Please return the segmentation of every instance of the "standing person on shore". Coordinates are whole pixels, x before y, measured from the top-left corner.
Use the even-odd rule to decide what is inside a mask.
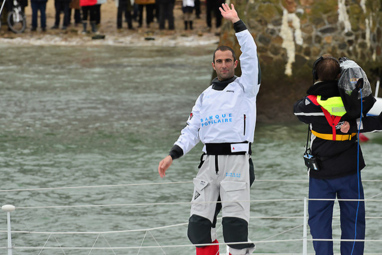
[[[154,18],[155,0],[135,0],[136,4],[137,3],[139,11],[138,16],[138,27],[141,28],[143,24],[143,13],[144,7],[146,10],[146,27],[149,28],[151,23],[153,22]]]
[[[29,6],[28,5],[28,0],[20,0],[18,1],[20,6],[23,13],[25,14],[25,7]]]
[[[184,17],[184,22],[185,30],[188,30],[188,28],[191,30],[193,30],[193,19],[192,15],[195,5],[195,1],[193,0],[183,0],[183,6],[182,6]]]
[[[208,29],[211,30],[212,28],[212,14],[214,14],[215,18],[215,26],[216,28],[220,28],[221,24],[222,16],[219,10],[219,8],[224,2],[225,4],[225,0],[206,0],[206,21]]]
[[[200,19],[201,9],[201,4],[200,0],[195,0],[195,15],[196,19]]]
[[[175,29],[174,20],[174,12],[175,0],[156,0],[157,6],[158,6],[159,18],[159,29],[161,30],[165,29],[165,22],[167,19],[168,23],[168,28],[169,30],[173,30]]]
[[[82,19],[83,29],[82,34],[86,34],[87,32],[88,17],[89,17],[91,26],[92,32],[95,33],[97,32],[96,21],[96,14],[97,10],[96,3],[97,5],[97,0],[80,0],[80,3],[82,11]]]
[[[54,0],[55,10],[55,22],[51,29],[57,29],[59,28],[60,20],[60,16],[62,12],[64,14],[63,21],[62,29],[65,30],[66,30],[69,24],[70,17],[70,13],[69,11],[70,7],[69,7],[71,0]]]
[[[95,6],[95,11],[96,15],[95,19],[97,27],[97,31],[100,25],[101,21],[101,12],[102,14],[101,8],[102,4],[106,3],[107,0],[97,0],[97,4]]]
[[[40,12],[40,23],[42,31],[45,32],[46,30],[46,8],[47,0],[31,0],[32,16],[32,26],[31,31],[35,31],[37,30],[37,26],[38,12]]]
[[[132,6],[130,0],[116,0],[117,8],[117,29],[122,29],[123,19],[123,15],[128,25],[128,29],[133,29],[132,20],[132,13],[131,15],[132,10]]]
[[[187,122],[187,126],[182,130],[180,136],[166,157],[159,163],[158,170],[160,177],[164,177],[167,170],[174,160],[186,154],[200,141],[204,144],[203,152],[198,173],[194,181],[194,191],[188,228],[188,237],[193,244],[197,244],[196,255],[212,255],[219,254],[219,249],[216,233],[212,230],[218,201],[221,201],[223,218],[223,236],[226,243],[237,242],[241,244],[229,244],[230,255],[240,255],[251,254],[256,247],[248,238],[248,224],[250,216],[250,179],[251,145],[253,141],[256,121],[256,99],[260,86],[260,73],[257,55],[257,47],[252,36],[243,21],[241,21],[233,5],[223,4],[220,10],[222,16],[233,23],[236,34],[242,53],[240,57],[242,76],[238,77],[233,74],[238,64],[234,51],[228,46],[219,46],[214,52],[212,65],[217,74],[211,85],[198,97]]]
[[[80,24],[82,23],[81,10],[80,4],[80,0],[71,0],[70,4],[69,15],[69,25],[71,24],[72,10],[74,10],[74,23],[76,27]]]
[[[365,166],[363,155],[358,143],[357,135],[358,127],[360,132],[369,132],[382,129],[382,114],[376,117],[362,117],[362,119],[347,119],[345,106],[340,93],[338,80],[341,74],[341,68],[338,60],[326,54],[316,60],[313,66],[313,78],[315,82],[307,91],[308,95],[295,103],[294,108],[294,113],[299,120],[309,125],[309,131],[311,135],[311,140],[308,148],[315,162],[312,167],[308,166],[309,176],[309,224],[311,233],[314,240],[313,245],[317,255],[333,255],[333,241],[326,241],[332,239],[332,221],[334,201],[338,197],[340,207],[341,229],[341,254],[345,255],[349,254],[360,255],[364,253],[365,225],[365,212],[364,195],[360,172]],[[358,88],[350,92],[358,98]],[[367,110],[364,109],[363,116],[371,107]],[[362,98],[364,105],[367,99]],[[351,201],[355,199],[360,199],[360,201]]]

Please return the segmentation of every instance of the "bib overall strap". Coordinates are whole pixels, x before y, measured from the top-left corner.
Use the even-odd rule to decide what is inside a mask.
[[[336,127],[339,122],[341,118],[341,116],[334,116],[332,115],[326,110],[322,107],[321,108],[324,113],[326,119],[329,124],[332,128],[332,135],[334,142],[336,139]]]

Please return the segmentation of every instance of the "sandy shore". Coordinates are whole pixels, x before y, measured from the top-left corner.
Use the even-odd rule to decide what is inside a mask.
[[[7,30],[7,26],[3,25],[0,30],[0,43],[20,45],[96,45],[148,46],[199,46],[217,44],[219,40],[217,29],[207,30],[204,1],[202,1],[201,15],[199,19],[194,19],[194,29],[185,31],[182,18],[181,1],[177,0],[174,10],[175,20],[175,31],[164,30],[160,31],[156,20],[147,29],[144,22],[142,28],[137,28],[139,23],[133,22],[134,30],[128,30],[125,22],[122,30],[117,30],[116,23],[117,9],[114,0],[109,0],[101,6],[101,23],[99,29],[99,34],[105,35],[105,39],[93,39],[94,34],[81,35],[82,25],[74,26],[73,24],[66,30],[53,30],[49,29],[54,25],[55,8],[54,10],[54,0],[49,0],[47,4],[47,32],[42,32],[40,28],[35,32],[31,32],[31,9],[30,4],[26,8],[27,28],[23,34],[16,34]]]

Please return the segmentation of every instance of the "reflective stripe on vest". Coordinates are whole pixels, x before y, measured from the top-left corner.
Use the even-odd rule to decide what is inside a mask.
[[[351,133],[353,134],[340,135],[336,135],[335,137],[335,141],[346,141],[351,140],[355,135],[356,137],[356,133]],[[333,140],[333,135],[331,134],[325,134],[319,133],[313,130],[311,130],[312,134],[321,139],[328,140]]]
[[[331,97],[325,100],[321,100],[321,96],[319,94],[317,97],[317,103],[330,113],[331,115],[336,116],[342,116],[346,114],[346,111],[342,100],[341,97]]]

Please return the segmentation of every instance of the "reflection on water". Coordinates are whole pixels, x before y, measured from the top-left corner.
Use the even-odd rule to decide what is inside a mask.
[[[195,175],[201,149],[200,144],[184,157],[174,162],[165,179],[160,179],[156,169],[159,161],[168,151],[178,136],[199,93],[208,85],[211,75],[211,55],[215,45],[204,48],[160,48],[90,47],[1,47],[0,68],[3,74],[0,78],[0,162],[2,173],[1,204],[13,204],[18,208],[12,215],[13,229],[18,231],[61,232],[91,232],[120,231],[158,227],[187,222],[189,215],[189,203],[193,187],[191,181]],[[307,196],[307,177],[302,158],[306,136],[306,127],[300,124],[288,125],[265,125],[259,124],[256,131],[253,157],[257,180],[252,189],[252,200],[300,199],[296,201],[273,201],[252,203],[252,218],[250,225],[250,239],[257,241],[302,239],[303,197]],[[60,235],[13,233],[15,247],[43,246],[63,247],[139,247],[143,242],[143,246],[170,245],[189,245],[186,235],[186,224],[174,228],[153,230],[149,232],[132,232],[77,235],[71,234]],[[363,149],[368,166],[363,175],[364,180],[381,180],[379,171],[381,142],[364,144]],[[300,253],[302,241],[258,243],[257,252],[269,252]],[[381,195],[379,182],[365,182],[365,197],[378,199]],[[382,239],[382,234],[375,219],[369,219],[367,231],[368,239]],[[381,202],[367,202],[367,216],[380,217]],[[194,254],[194,247],[163,248],[166,254]],[[91,254],[137,254],[139,249],[109,251],[93,250]],[[37,249],[14,250],[14,254],[39,254]],[[379,252],[377,243],[366,243],[366,252]],[[141,249],[138,254],[162,254],[159,249]],[[89,254],[87,250],[65,250],[65,254]],[[335,238],[339,238],[339,226],[337,218],[334,227]],[[76,187],[81,188],[38,190],[33,188]],[[64,254],[61,250],[48,250],[41,254]],[[34,208],[48,206],[78,206],[74,208]],[[5,234],[0,236],[0,246],[6,246]],[[259,217],[293,217],[285,219],[259,219]],[[90,207],[85,205],[116,205],[120,206]],[[6,229],[4,214],[0,229]],[[284,182],[266,182],[262,180],[283,180]],[[143,203],[159,203],[154,205],[136,205]],[[167,182],[183,182],[179,184],[164,184]],[[223,241],[219,227],[219,240]],[[170,205],[160,205],[167,202],[175,203]],[[300,180],[297,182],[286,182],[286,180]],[[134,186],[122,184],[143,184]]]

